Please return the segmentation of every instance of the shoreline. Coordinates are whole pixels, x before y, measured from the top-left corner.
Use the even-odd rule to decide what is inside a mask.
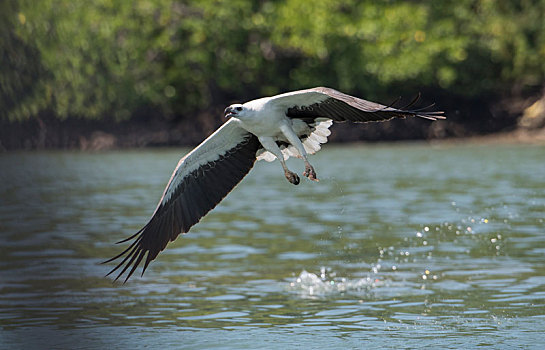
[[[23,123],[8,124],[0,123],[0,152],[47,150],[69,150],[96,151],[173,147],[195,147],[222,124],[220,120],[196,118],[190,122],[186,121],[129,121],[118,123],[99,123],[81,120],[44,122],[40,119]],[[370,144],[405,142],[423,142],[433,144],[457,144],[461,143],[482,144],[528,144],[545,145],[545,127],[537,128],[518,127],[508,131],[495,131],[479,134],[474,131],[461,129],[460,124],[439,121],[432,124],[423,124],[417,120],[404,120],[393,124],[386,123],[363,125],[357,129],[345,124],[335,124],[327,143],[334,144],[365,143]]]
[[[459,144],[463,143],[476,144],[508,144],[531,145],[545,145],[545,128],[541,129],[535,130],[518,129],[511,131],[498,132],[484,135],[479,135],[455,138],[438,139],[428,140],[431,144]]]
[[[428,144],[432,146],[437,146],[460,145],[465,144],[469,146],[474,145],[526,145],[545,146],[545,128],[540,130],[534,131],[519,129],[511,131],[463,137],[455,137],[439,139],[422,139],[378,140],[336,141],[328,141],[328,145],[340,146],[359,145],[376,145],[399,144]],[[72,152],[104,152],[126,150],[132,151],[139,150],[143,150],[185,148],[191,149],[198,144],[147,145],[143,146],[135,145],[121,146],[117,146],[113,143],[110,135],[100,132],[95,132],[95,139],[85,143],[85,147],[73,147],[65,148],[49,147],[37,149],[20,148],[7,150],[0,147],[0,153],[31,152],[41,152],[46,151],[61,152],[65,151]]]

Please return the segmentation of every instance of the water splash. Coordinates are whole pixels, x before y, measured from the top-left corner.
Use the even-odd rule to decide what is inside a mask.
[[[324,267],[321,268],[320,276],[303,270],[296,279],[290,282],[289,287],[291,290],[300,292],[304,296],[311,297],[332,295],[346,293],[355,294],[368,293],[377,287],[383,286],[385,282],[377,278],[367,277],[356,279],[350,279],[343,277],[336,277],[335,273],[332,273]]]

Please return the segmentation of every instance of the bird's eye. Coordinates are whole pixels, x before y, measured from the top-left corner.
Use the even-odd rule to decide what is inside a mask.
[[[242,107],[236,107],[236,109],[235,107],[236,111],[241,111],[242,109]]]

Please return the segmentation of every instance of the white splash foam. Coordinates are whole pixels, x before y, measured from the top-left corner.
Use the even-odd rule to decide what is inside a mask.
[[[325,272],[325,268],[322,268],[320,276],[303,270],[295,280],[291,282],[289,286],[291,290],[298,291],[307,296],[321,296],[344,293],[356,294],[363,293],[367,293],[377,287],[383,286],[385,282],[375,278],[368,277],[357,279],[351,279],[340,277],[327,276]]]

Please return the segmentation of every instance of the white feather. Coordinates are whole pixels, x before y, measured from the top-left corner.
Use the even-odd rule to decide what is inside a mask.
[[[200,167],[210,162],[217,160],[229,150],[233,148],[241,142],[248,133],[240,125],[240,121],[233,117],[189,153],[181,159],[171,177],[169,184],[165,190],[162,203],[168,201],[182,181],[186,176]]]
[[[332,133],[329,129],[333,122],[329,119],[325,118],[316,118],[314,129],[310,134],[303,142],[304,147],[306,152],[311,155],[317,153],[321,148],[321,144],[327,143],[327,137]],[[309,126],[304,122],[298,119],[293,121],[292,127],[299,136],[307,134],[310,130]],[[300,158],[299,153],[294,146],[290,145],[286,147],[281,147],[284,158],[286,160],[290,157],[295,157]],[[263,160],[271,162],[277,159],[271,152],[261,149],[257,154],[257,160]],[[278,141],[286,142],[288,140],[279,136]]]
[[[290,108],[298,106],[308,106],[317,103],[322,102],[330,97],[328,95],[317,91],[310,91],[307,89],[280,94],[269,98],[265,103],[281,106],[284,108]]]

